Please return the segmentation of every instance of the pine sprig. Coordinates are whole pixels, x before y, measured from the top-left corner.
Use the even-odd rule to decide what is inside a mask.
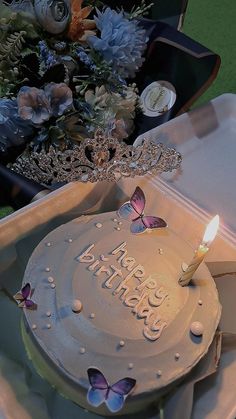
[[[7,35],[7,37],[1,41],[0,46],[0,60],[8,62],[11,66],[13,66],[17,64],[19,60],[22,49],[25,42],[24,36],[26,35],[25,31],[21,31],[19,32],[15,32],[9,35]]]

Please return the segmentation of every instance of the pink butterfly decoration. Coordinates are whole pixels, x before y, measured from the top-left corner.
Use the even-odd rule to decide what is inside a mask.
[[[21,290],[14,295],[14,298],[18,304],[18,307],[30,309],[34,309],[36,308],[36,304],[30,299],[32,295],[32,291],[30,283],[28,283],[24,286],[23,286]]]
[[[88,391],[87,396],[88,403],[95,407],[99,406],[103,403],[105,403],[108,409],[113,413],[117,412],[122,409],[126,398],[132,390],[136,384],[136,380],[128,377],[122,379],[118,381],[112,385],[109,385],[106,379],[102,373],[98,369],[94,368],[89,368],[87,371],[90,384],[90,387]]]
[[[167,223],[161,218],[154,216],[148,216],[144,215],[144,210],[146,201],[145,196],[143,192],[140,187],[136,187],[136,188],[129,202],[124,203],[117,212],[120,217],[125,219],[131,221],[130,229],[132,233],[136,234],[144,232],[147,229],[162,228],[167,227]]]

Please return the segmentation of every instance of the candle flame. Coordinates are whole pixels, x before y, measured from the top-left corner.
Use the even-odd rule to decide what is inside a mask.
[[[217,232],[219,225],[219,217],[217,214],[210,222],[207,226],[205,232],[203,239],[203,243],[205,243],[208,247],[214,239],[217,233]]]

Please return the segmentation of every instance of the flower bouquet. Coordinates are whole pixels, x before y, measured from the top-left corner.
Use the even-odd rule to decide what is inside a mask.
[[[141,131],[145,131],[146,126],[142,118],[150,119],[151,114],[152,124],[167,114],[168,118],[176,100],[175,88],[170,84],[157,83],[147,78],[148,90],[142,97],[141,89],[148,63],[149,69],[155,64],[154,56],[149,53],[151,43],[158,34],[156,21],[145,18],[154,4],[142,0],[133,5],[129,3],[128,12],[121,8],[111,8],[99,0],[0,0],[0,154],[2,162],[16,161],[11,167],[17,172],[45,184],[76,179],[68,174],[76,169],[82,152],[83,168],[93,163],[92,170],[98,166],[116,161],[117,142],[132,142],[137,134],[138,120],[143,125]],[[137,155],[130,160],[126,159],[126,166],[133,170]],[[104,139],[107,146],[97,154],[95,149]],[[175,163],[167,165],[169,170],[178,166],[180,157],[176,155]],[[162,151],[158,149],[156,160],[152,160],[152,165],[157,162]],[[103,174],[98,175],[93,171],[93,177],[102,178]],[[95,138],[95,148],[91,146],[91,139]],[[133,156],[133,150],[129,149],[126,153]],[[126,154],[121,147],[119,156]],[[62,166],[64,175],[58,174]],[[147,96],[146,113],[146,118],[144,107]]]
[[[135,85],[129,82],[143,63],[143,55],[147,45],[148,38],[146,32],[135,18],[147,9],[143,4],[128,15],[108,8],[95,9],[91,6],[80,0],[66,1],[37,1],[33,4],[29,1],[13,1],[8,5],[1,4],[1,19],[0,23],[1,39],[0,45],[1,71],[0,89],[1,93],[0,111],[5,123],[1,132],[1,147],[23,143],[27,137],[33,135],[35,147],[44,147],[51,143],[62,148],[93,134],[98,127],[109,133],[115,133],[118,139],[127,138],[132,131],[134,115],[138,108],[138,97]],[[95,14],[91,15],[94,9]]]

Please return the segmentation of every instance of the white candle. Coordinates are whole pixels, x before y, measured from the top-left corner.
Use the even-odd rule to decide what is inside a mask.
[[[188,266],[188,267],[179,280],[179,285],[184,286],[188,285],[198,267],[204,259],[207,252],[208,252],[210,244],[211,244],[215,237],[218,229],[219,223],[219,217],[220,216],[216,215],[207,226],[202,242],[197,250],[195,255],[194,257]]]

